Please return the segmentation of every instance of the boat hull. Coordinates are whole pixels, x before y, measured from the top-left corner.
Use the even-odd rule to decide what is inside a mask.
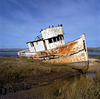
[[[88,69],[89,64],[88,59],[87,46],[86,48],[85,34],[81,34],[83,35],[79,38],[60,47],[50,50],[43,51],[39,52],[33,53],[26,52],[22,53],[19,52],[19,56],[21,57],[22,56],[30,58],[39,59],[45,61],[43,62],[58,63],[63,63],[67,64],[66,63],[73,67],[74,68],[84,70],[84,71]]]

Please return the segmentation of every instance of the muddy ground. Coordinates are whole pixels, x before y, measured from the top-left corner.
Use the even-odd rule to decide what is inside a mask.
[[[68,77],[74,76],[78,74],[79,73],[75,70],[74,70],[67,65],[65,64],[57,64],[43,63],[42,61],[38,60],[22,58],[0,58],[0,94],[4,94],[12,92],[14,92],[22,90],[26,90],[32,88],[33,86],[46,85],[51,83],[55,80],[65,76]]]
[[[100,72],[100,57],[89,57],[89,67],[88,72]]]
[[[0,58],[0,94],[3,94],[15,92],[22,90],[26,90],[30,89],[34,86],[40,86],[49,84],[58,79],[63,77],[65,78],[69,78],[76,75],[80,74],[79,72],[69,67],[71,66],[64,64],[57,64],[43,63],[42,61],[38,60],[29,59],[23,58]],[[94,58],[90,57],[89,60],[90,63],[88,72],[100,72],[100,58],[96,57]]]

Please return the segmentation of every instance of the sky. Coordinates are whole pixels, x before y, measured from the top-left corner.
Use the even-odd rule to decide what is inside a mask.
[[[56,26],[59,24],[63,24],[64,35],[65,41],[66,43],[70,41],[74,40],[78,38],[83,34],[81,33],[85,33],[86,37],[86,43],[88,47],[100,47],[100,0],[0,0],[0,48],[28,48],[28,46],[26,43],[26,42],[35,40],[34,38],[38,35],[42,34],[40,32],[41,29],[45,29],[52,25]]]

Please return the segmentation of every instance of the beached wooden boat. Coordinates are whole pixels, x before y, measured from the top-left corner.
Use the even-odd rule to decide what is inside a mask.
[[[61,26],[51,27],[50,29],[50,27],[46,29],[42,30],[41,31],[43,38],[40,38],[39,35],[35,41],[33,41],[27,42],[27,43],[29,47],[29,49],[23,50],[18,52],[18,55],[21,57],[25,57],[37,59],[43,60],[44,62],[59,63],[71,64],[69,65],[76,69],[80,69],[84,71],[86,71],[87,70],[89,65],[87,49],[85,38],[85,34],[84,33],[77,39],[71,42],[67,43],[64,42],[64,36],[63,38],[64,31],[63,33],[62,24]]]

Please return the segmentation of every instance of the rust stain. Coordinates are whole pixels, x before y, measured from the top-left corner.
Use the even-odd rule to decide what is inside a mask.
[[[58,48],[51,50],[44,51],[40,52],[36,52],[35,55],[32,55],[33,57],[42,58],[44,59],[44,62],[59,63],[72,63],[77,62],[88,61],[88,57],[87,52],[85,52],[84,48],[83,50],[84,46],[83,48],[84,44],[83,46],[83,40],[78,40],[80,41],[77,40],[72,42],[71,42],[64,45]],[[87,60],[86,58],[87,56]]]
[[[63,46],[58,49],[58,53],[63,54],[73,53],[75,51],[74,48],[74,46],[78,43],[76,42],[72,42],[69,44],[67,44]]]
[[[48,57],[49,55],[60,55],[60,56],[64,56],[67,55],[66,57],[61,57],[61,59],[60,58],[59,59],[57,58],[57,59],[53,59],[53,60],[51,60],[51,62],[57,62],[58,63],[58,62],[61,62],[61,63],[77,62],[81,60],[81,55],[80,54],[77,54],[77,55],[72,55],[72,56],[69,56],[70,54],[73,54],[74,52],[79,51],[77,50],[79,48],[75,49],[76,48],[77,41],[74,41],[67,44],[59,48],[57,50],[52,50],[51,51],[49,50],[49,51],[44,51],[44,52],[37,52],[35,57],[37,56],[37,57],[42,57],[42,56],[45,56]],[[67,56],[68,56],[68,57]],[[84,59],[84,58],[83,58]],[[49,60],[50,61],[50,60]]]

